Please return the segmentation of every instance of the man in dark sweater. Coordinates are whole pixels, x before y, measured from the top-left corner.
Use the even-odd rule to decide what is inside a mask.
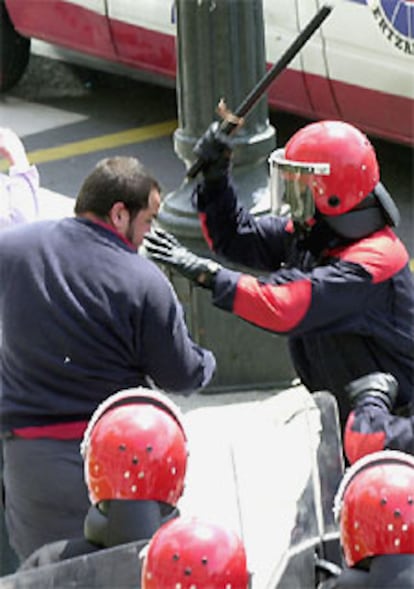
[[[3,367],[0,411],[3,440],[6,519],[12,545],[22,560],[43,544],[64,538],[81,536],[89,504],[79,447],[88,420],[98,404],[115,392],[129,387],[155,385],[160,389],[187,395],[207,385],[215,371],[215,359],[211,352],[200,348],[189,336],[181,306],[168,280],[155,264],[136,252],[160,208],[160,186],[136,158],[115,157],[102,160],[85,180],[76,199],[74,218],[37,222],[4,231],[0,237],[0,319],[3,325],[2,359]]]

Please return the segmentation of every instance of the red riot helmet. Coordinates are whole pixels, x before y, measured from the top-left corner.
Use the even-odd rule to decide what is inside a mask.
[[[368,557],[395,554],[414,554],[414,456],[398,451],[387,450],[372,453],[355,462],[345,474],[335,498],[335,514],[339,522],[341,543],[346,562],[351,568]]]
[[[283,202],[289,205],[292,217],[299,225],[312,224],[316,210],[327,217],[335,217],[351,211],[373,192],[380,179],[379,168],[374,148],[366,136],[354,126],[344,122],[327,120],[310,124],[302,128],[291,137],[284,148],[277,150],[270,155],[271,173],[271,194],[273,211],[280,211]]]
[[[141,575],[141,589],[169,589],[173,588],[188,589],[198,588],[207,589],[247,589],[249,584],[249,576],[244,546],[238,536],[232,531],[214,523],[204,521],[196,517],[185,517],[181,516],[165,524],[155,533],[148,546],[144,557]]]
[[[118,499],[159,501],[175,506],[183,491],[188,457],[187,440],[179,408],[165,395],[139,386],[113,394],[97,408],[90,420],[80,449],[84,459],[84,473],[91,503],[96,504],[102,501]]]

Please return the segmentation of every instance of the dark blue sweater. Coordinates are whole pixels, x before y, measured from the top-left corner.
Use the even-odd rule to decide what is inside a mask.
[[[119,236],[104,227],[81,218],[68,218],[60,221],[42,221],[4,231],[0,236],[0,317],[3,324],[1,422],[2,432],[19,427],[43,425],[88,419],[98,403],[117,390],[140,385],[148,386],[148,376],[157,387],[166,391],[188,394],[206,385],[216,369],[214,356],[194,343],[188,333],[181,306],[167,278],[155,264],[128,247]]]

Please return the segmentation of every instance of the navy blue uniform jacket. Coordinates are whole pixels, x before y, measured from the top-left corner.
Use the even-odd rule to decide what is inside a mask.
[[[354,243],[344,241],[315,255],[301,247],[288,218],[269,216],[255,217],[238,204],[234,187],[226,177],[213,185],[200,184],[197,188],[196,198],[203,233],[211,249],[228,260],[251,269],[256,273],[224,269],[218,271],[212,300],[216,306],[230,312],[259,327],[288,336],[291,355],[297,374],[310,391],[330,390],[341,403],[344,386],[354,379],[371,372],[382,371],[392,373],[399,382],[398,406],[407,405],[414,398],[414,285],[409,266],[409,257],[405,247],[389,226]]]
[[[383,555],[374,557],[371,562],[369,571],[365,571],[355,568],[345,568],[339,577],[331,582],[328,581],[321,584],[321,589],[354,589],[414,589],[414,554],[395,554],[393,555]]]
[[[2,432],[18,427],[37,426],[88,419],[98,404],[109,395],[118,390],[152,383],[166,391],[188,394],[206,385],[215,371],[215,360],[212,353],[199,347],[189,336],[180,304],[167,278],[153,262],[138,254],[110,229],[81,218],[68,218],[63,220],[42,221],[6,230],[0,236],[0,317],[3,325],[1,421]]]

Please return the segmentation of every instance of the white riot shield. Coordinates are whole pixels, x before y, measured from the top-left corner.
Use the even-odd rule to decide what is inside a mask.
[[[298,587],[315,587],[315,552],[324,558],[324,541],[338,538],[332,514],[334,494],[343,472],[342,451],[335,398],[326,393],[311,395],[303,386],[286,390],[266,400],[219,407],[196,409],[185,415],[190,446],[189,467],[185,491],[179,506],[182,513],[196,515],[227,525],[239,533],[246,547],[252,589],[276,589]]]

